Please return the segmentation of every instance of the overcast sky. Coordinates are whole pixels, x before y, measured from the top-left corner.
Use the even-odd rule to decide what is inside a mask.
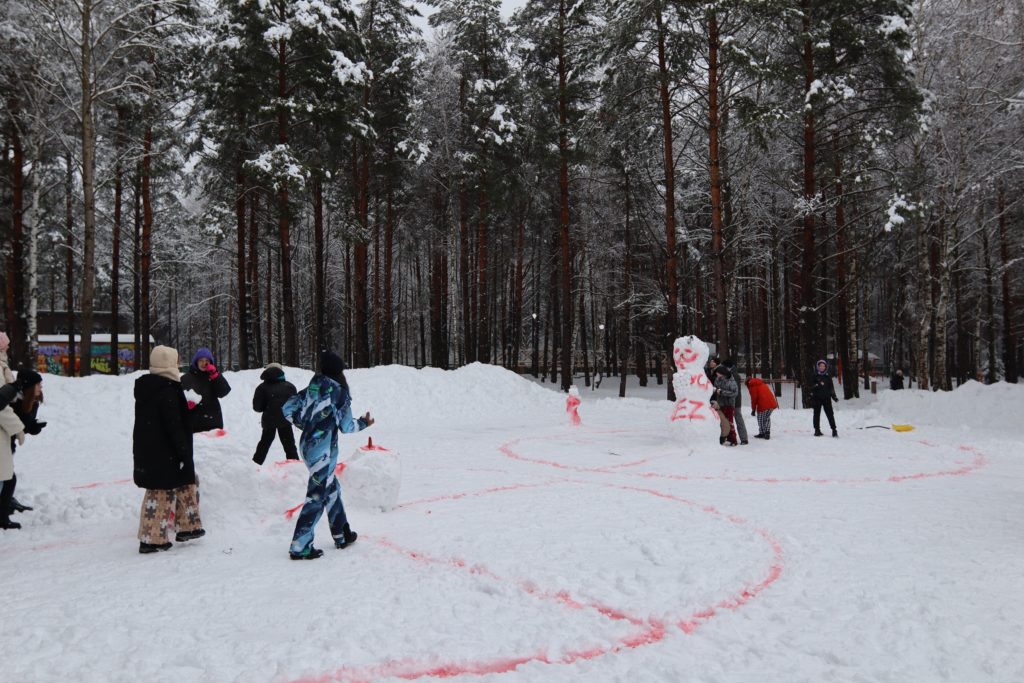
[[[430,14],[434,13],[436,9],[421,2],[415,2],[423,16],[415,21],[424,33],[424,37],[429,37],[432,30],[427,21]],[[510,17],[514,12],[525,4],[526,0],[502,0],[502,16],[506,18]]]

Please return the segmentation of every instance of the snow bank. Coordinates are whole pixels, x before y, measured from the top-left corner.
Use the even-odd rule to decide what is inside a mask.
[[[919,390],[883,391],[872,407],[884,423],[904,423],[916,425],[927,425],[966,430],[979,430],[1007,434],[1024,435],[1024,423],[1020,421],[1021,408],[1024,403],[1024,385],[1015,385],[1002,382],[991,385],[985,385],[975,381],[970,381],[951,392],[936,392]]]

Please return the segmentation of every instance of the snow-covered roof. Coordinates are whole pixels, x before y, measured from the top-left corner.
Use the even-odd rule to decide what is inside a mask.
[[[68,334],[53,334],[45,335],[41,334],[36,337],[39,344],[55,343],[68,343]],[[91,337],[93,343],[110,343],[112,336],[108,333],[95,333]],[[119,344],[128,343],[134,343],[135,337],[133,334],[119,334],[117,340]],[[77,334],[73,336],[76,342],[81,342],[81,335]],[[150,334],[149,341],[154,344],[157,341]]]

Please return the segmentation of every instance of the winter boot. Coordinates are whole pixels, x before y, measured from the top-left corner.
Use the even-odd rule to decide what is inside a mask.
[[[838,438],[838,433],[836,429],[833,429],[832,432],[832,437],[834,438]]]
[[[823,433],[819,430],[821,429],[816,429],[814,433],[814,436],[818,437],[823,436]]]
[[[767,441],[768,440],[770,440],[770,432],[766,432],[763,436],[763,439]]]
[[[190,531],[180,531],[176,533],[176,542],[182,542],[200,538],[206,534],[205,530],[201,528]]]
[[[748,445],[749,443],[749,441],[747,440],[742,440],[740,443],[740,445]]]
[[[754,435],[754,438],[763,439],[765,438],[765,435],[761,433],[757,433],[759,434]]]
[[[720,445],[725,445],[727,438],[728,437],[720,437],[720,442],[719,440]]]
[[[34,509],[33,507],[24,505],[19,502],[16,498],[12,497],[11,502],[11,512],[20,512],[31,511]]]
[[[336,548],[343,549],[354,543],[359,535],[356,532],[352,531],[349,524],[345,524],[343,528],[343,539],[335,539]]]
[[[289,555],[291,560],[311,560],[319,558],[323,555],[323,551],[311,546],[300,553],[291,552],[290,550]]]
[[[140,542],[139,551],[140,554],[149,554],[161,551],[166,551],[172,548],[173,543],[169,542],[161,544],[153,544],[142,542]]]
[[[9,519],[7,520],[0,521],[0,529],[8,530],[9,529],[21,529],[21,523],[10,521]]]

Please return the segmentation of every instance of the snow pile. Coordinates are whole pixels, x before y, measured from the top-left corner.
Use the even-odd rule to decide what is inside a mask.
[[[398,453],[389,449],[374,444],[371,436],[367,444],[360,447],[345,461],[339,478],[346,502],[356,506],[379,509],[384,512],[394,508],[398,502],[402,476],[401,461]]]
[[[970,381],[951,392],[937,392],[917,390],[885,391],[881,393],[873,407],[881,418],[887,422],[937,426],[984,432],[1024,436],[1024,426],[1020,419],[1021,407],[1024,403],[1024,385],[1001,382],[991,385],[985,385],[975,381]]]

